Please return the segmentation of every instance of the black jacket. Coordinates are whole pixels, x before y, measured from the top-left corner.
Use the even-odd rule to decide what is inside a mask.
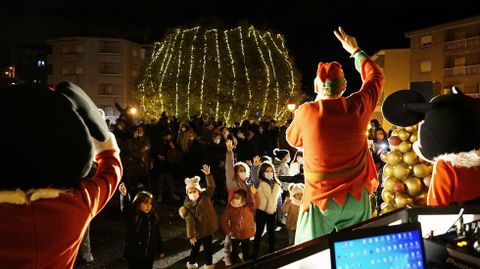
[[[146,214],[140,211],[137,222],[131,218],[128,225],[125,254],[127,258],[135,258],[140,259],[150,257],[154,258],[160,254],[164,253],[164,249],[161,237],[158,220],[153,213]]]

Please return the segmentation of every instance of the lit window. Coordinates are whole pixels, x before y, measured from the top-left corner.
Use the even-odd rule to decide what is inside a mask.
[[[421,48],[425,48],[433,46],[432,45],[432,36],[430,35],[426,36],[422,36],[421,39]]]
[[[45,65],[45,61],[41,60],[38,60],[37,62],[37,66],[40,67],[44,67]]]
[[[461,66],[465,66],[465,57],[461,57],[459,58],[455,58],[454,61],[454,66],[456,67]]]
[[[84,71],[82,66],[77,66],[75,69],[75,74],[83,74],[83,70]]]
[[[69,47],[67,46],[61,46],[61,52],[62,54],[66,54],[69,53]]]
[[[62,67],[61,70],[61,74],[64,75],[69,75],[70,73],[70,69],[67,67]]]
[[[423,73],[427,72],[431,72],[431,61],[429,60],[424,60],[426,61],[422,61],[420,67],[420,71]]]
[[[81,45],[76,45],[75,48],[75,52],[78,53],[82,53],[83,51],[83,46]]]

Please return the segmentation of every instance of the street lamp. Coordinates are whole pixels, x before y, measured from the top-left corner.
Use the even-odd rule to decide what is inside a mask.
[[[128,111],[128,113],[132,115],[132,116],[136,114],[137,113],[137,109],[135,107],[131,107]]]
[[[287,106],[288,110],[293,113],[294,109],[295,111],[296,106],[297,105],[293,103],[289,103]]]
[[[289,103],[288,105],[287,103],[287,108],[290,112],[290,118],[292,121],[293,117],[293,114],[296,107],[296,104],[294,103]]]

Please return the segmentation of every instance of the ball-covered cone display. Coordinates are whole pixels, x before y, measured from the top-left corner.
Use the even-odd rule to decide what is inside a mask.
[[[387,163],[393,166],[399,163],[402,159],[402,153],[398,151],[394,150],[395,151],[390,151],[386,157],[386,159]]]
[[[428,163],[421,160],[412,149],[412,144],[418,140],[418,129],[416,125],[396,129],[392,132],[392,136],[388,139],[390,146],[390,152],[384,154],[381,157],[386,163],[383,168],[383,190],[380,197],[385,201],[381,204],[381,214],[409,205],[426,205],[426,198],[431,178],[432,166]]]

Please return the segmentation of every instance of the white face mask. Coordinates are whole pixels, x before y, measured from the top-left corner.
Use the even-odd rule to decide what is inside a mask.
[[[221,140],[219,139],[214,139],[213,141],[215,144],[219,144]]]
[[[266,172],[263,174],[266,179],[268,180],[272,180],[273,178],[273,172]]]
[[[300,164],[304,163],[303,162],[303,158],[301,157],[297,157],[297,162]]]
[[[195,202],[199,197],[199,192],[192,192],[194,193],[189,193],[188,196],[190,200]]]
[[[241,207],[246,204],[244,203],[246,202],[241,202],[243,201],[239,199],[232,199],[230,203],[231,206],[236,208]]]
[[[247,176],[246,172],[239,172],[239,174],[238,174],[240,179],[243,181],[245,181],[247,177]]]

